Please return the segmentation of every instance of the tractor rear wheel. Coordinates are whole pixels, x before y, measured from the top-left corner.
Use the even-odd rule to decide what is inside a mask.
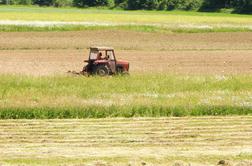
[[[103,65],[99,65],[99,67],[98,65],[95,71],[95,74],[101,76],[105,76],[109,75],[109,70],[107,66]]]

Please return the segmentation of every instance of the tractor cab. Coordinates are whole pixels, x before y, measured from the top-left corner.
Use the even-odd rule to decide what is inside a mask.
[[[96,61],[94,60],[115,60],[114,52],[113,48],[100,48],[102,47],[98,48],[97,47],[95,48],[90,48],[89,59],[89,60],[93,61],[92,60]]]
[[[129,63],[125,61],[119,61],[116,59],[114,49],[109,47],[92,47],[91,46],[88,60],[86,60],[84,61],[88,64],[84,67],[83,72],[94,75],[98,75],[102,76],[115,74],[119,74],[128,73],[129,69]]]

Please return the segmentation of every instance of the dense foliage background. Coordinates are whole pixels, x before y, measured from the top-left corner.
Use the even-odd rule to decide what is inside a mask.
[[[58,7],[65,6],[88,7],[105,6],[111,8],[120,8],[132,10],[142,9],[153,10],[171,10],[175,9],[186,10],[214,11],[217,11],[221,9],[233,9],[237,12],[252,13],[252,0],[0,0],[0,4],[14,4],[31,5],[50,6],[54,6]]]

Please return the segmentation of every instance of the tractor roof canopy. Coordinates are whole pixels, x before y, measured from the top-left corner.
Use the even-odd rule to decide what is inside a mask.
[[[110,47],[90,47],[90,50],[93,51],[111,51],[115,49],[111,47]]]

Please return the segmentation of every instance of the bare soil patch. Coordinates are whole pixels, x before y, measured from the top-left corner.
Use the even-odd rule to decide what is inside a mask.
[[[252,50],[244,51],[245,50],[237,51],[156,51],[152,52],[144,51],[116,51],[118,59],[128,60],[130,63],[131,73],[166,73],[189,74],[252,74]],[[8,74],[12,73],[16,74],[39,75],[63,74],[70,70],[80,71],[85,64],[83,61],[87,58],[88,52],[87,50],[4,50],[0,51],[0,74]]]
[[[114,47],[121,50],[160,50],[204,50],[245,50],[252,49],[252,32],[218,33],[195,33],[189,34],[169,33],[171,34],[163,33],[148,33],[128,31],[112,30],[98,30],[96,31],[63,32],[8,32],[0,33],[0,49],[70,49],[81,49],[89,47],[93,45],[105,45]]]

